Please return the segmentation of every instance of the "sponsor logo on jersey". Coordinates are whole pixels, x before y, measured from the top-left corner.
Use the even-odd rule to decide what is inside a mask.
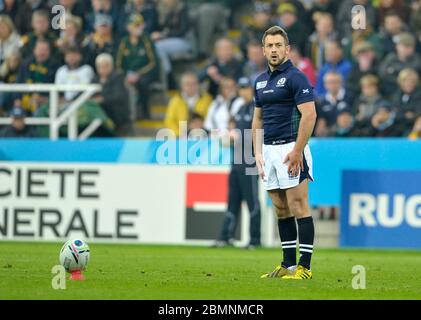
[[[271,89],[272,90],[269,90],[263,91],[263,94],[273,93],[275,91]]]
[[[256,90],[262,89],[266,87],[268,82],[269,81],[260,81],[262,82],[257,82],[256,86]]]

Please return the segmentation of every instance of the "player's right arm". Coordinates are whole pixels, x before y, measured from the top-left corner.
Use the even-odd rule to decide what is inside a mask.
[[[258,107],[255,107],[252,124],[252,129],[253,147],[255,156],[256,164],[258,171],[259,176],[262,178],[264,177],[264,172],[263,168],[264,166],[264,162],[262,153],[263,137],[263,115],[262,108]]]

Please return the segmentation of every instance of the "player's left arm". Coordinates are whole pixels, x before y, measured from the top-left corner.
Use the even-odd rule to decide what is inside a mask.
[[[304,149],[308,142],[313,132],[317,117],[312,88],[307,78],[302,74],[298,74],[293,80],[291,86],[294,92],[294,96],[298,109],[301,114],[301,118],[296,141],[294,148],[287,156],[284,163],[288,163],[288,171],[293,175],[299,175],[300,170],[304,170],[303,155]]]
[[[316,104],[312,101],[297,106],[297,107],[301,114],[301,118],[296,142],[294,148],[287,156],[284,163],[288,163],[288,171],[295,175],[299,175],[300,169],[304,171],[303,155],[304,149],[308,142],[313,132],[316,121],[317,115],[315,105]]]

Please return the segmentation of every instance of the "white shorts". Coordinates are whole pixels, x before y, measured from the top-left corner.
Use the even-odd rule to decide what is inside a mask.
[[[304,161],[304,171],[302,171],[296,176],[290,176],[288,172],[288,164],[283,164],[288,153],[292,151],[296,142],[292,142],[287,144],[277,145],[263,145],[264,172],[265,176],[263,179],[263,183],[265,190],[284,189],[292,188],[297,186],[304,180],[308,178],[309,180],[313,181],[312,162],[312,158],[309,146],[307,144],[304,150],[303,163]]]

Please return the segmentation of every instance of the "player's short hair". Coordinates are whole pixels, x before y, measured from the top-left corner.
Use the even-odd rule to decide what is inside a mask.
[[[266,30],[263,36],[262,41],[262,45],[265,46],[265,41],[267,37],[267,36],[272,35],[272,36],[276,35],[280,35],[284,38],[286,46],[287,45],[289,45],[289,39],[286,31],[282,28],[278,26],[272,26],[272,27]]]

